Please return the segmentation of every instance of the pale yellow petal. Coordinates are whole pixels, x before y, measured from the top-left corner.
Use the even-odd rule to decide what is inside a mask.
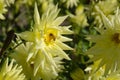
[[[72,32],[69,28],[72,26],[66,26],[68,27],[64,26],[63,27],[59,27],[61,30],[61,34],[67,34],[65,35],[69,34],[73,34],[73,30]]]
[[[62,23],[63,23],[63,21],[69,16],[64,16],[56,18],[53,22],[53,25],[58,26]]]
[[[66,50],[73,50],[73,49],[65,44],[58,40],[56,40],[55,44],[57,44],[61,49]]]
[[[62,42],[72,41],[72,39],[71,38],[63,37],[65,36],[60,36],[59,40]]]
[[[35,25],[36,24],[40,24],[40,18],[37,6],[37,3],[35,3],[34,16]]]
[[[19,34],[18,35],[23,39],[27,41],[33,42],[34,40],[34,33],[29,31],[24,31],[26,32],[23,32]]]

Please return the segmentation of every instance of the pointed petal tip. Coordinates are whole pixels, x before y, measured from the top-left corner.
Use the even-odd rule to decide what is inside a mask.
[[[40,18],[37,6],[37,3],[35,3],[34,12],[34,19],[36,24],[39,24],[40,22]]]

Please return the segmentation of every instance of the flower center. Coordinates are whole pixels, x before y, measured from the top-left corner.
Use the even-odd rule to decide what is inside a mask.
[[[49,33],[48,38],[49,43],[51,41],[55,41],[56,37],[55,36],[53,33]]]
[[[119,44],[120,42],[120,33],[115,33],[114,35],[113,33],[112,40],[113,41],[117,44]]]
[[[48,29],[45,34],[44,39],[44,40],[46,44],[49,44],[55,41],[57,36],[57,33],[58,31],[54,29]]]

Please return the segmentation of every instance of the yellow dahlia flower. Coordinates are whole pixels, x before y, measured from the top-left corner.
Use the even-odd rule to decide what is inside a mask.
[[[99,28],[101,29],[96,29],[98,30],[100,34],[96,35],[89,35],[87,39],[90,41],[91,41],[96,44],[86,52],[88,53],[86,54],[94,56],[90,59],[93,61],[97,61],[100,60],[100,62],[98,68],[98,69],[103,66],[105,66],[105,74],[106,74],[110,71],[114,72],[115,71],[119,69],[120,69],[120,19],[119,21],[120,16],[119,9],[117,9],[116,14],[109,19],[104,15],[102,11],[98,8],[98,10],[101,15],[105,28],[106,29]]]
[[[57,74],[58,76],[57,72],[62,71],[60,70],[64,68],[61,64],[62,62],[61,61],[63,58],[59,56],[57,58],[57,56],[55,57],[48,54],[48,55],[51,59],[51,56],[53,60],[51,60],[55,62],[53,63],[57,66],[54,68],[54,65],[50,63],[49,58],[48,60],[46,56],[45,56],[46,54],[41,53],[40,50],[36,50],[33,43],[29,42],[28,41],[25,45],[23,44],[22,44],[15,49],[15,53],[10,55],[11,57],[15,59],[18,64],[22,66],[24,74],[25,74],[27,79],[37,80],[42,78],[42,79],[46,80],[50,80],[54,78],[56,78]],[[30,57],[31,56],[33,57]]]
[[[61,2],[66,3],[66,7],[69,8],[71,8],[78,5],[79,0],[61,0]]]
[[[66,0],[66,2],[67,8],[71,8],[75,6],[77,6],[77,5],[79,1],[80,0]]]
[[[8,63],[8,59],[7,59],[2,66],[0,70],[0,80],[26,80],[24,75],[20,72],[22,72],[22,67],[17,65],[18,64],[14,65],[13,62],[15,61],[12,60],[9,65]]]
[[[115,11],[118,6],[118,1],[116,0],[103,0],[105,1],[100,1],[96,4],[94,5],[97,6],[102,10],[105,15],[109,15]]]
[[[28,54],[27,57],[26,62],[32,62],[34,67],[33,66],[34,70],[33,69],[34,75],[35,75],[39,74],[42,79],[46,80],[50,80],[56,77],[57,76],[59,71],[61,71],[61,68],[63,68],[62,64],[61,66],[62,61],[60,60],[65,59],[70,60],[70,59],[66,53],[62,50],[71,50],[73,49],[62,42],[71,41],[72,39],[62,36],[62,34],[67,35],[65,34],[70,34],[74,33],[70,30],[69,31],[70,26],[60,26],[61,23],[65,20],[67,16],[59,17],[57,18],[59,11],[57,8],[58,7],[50,7],[47,12],[42,15],[40,19],[39,13],[37,7],[37,5],[35,5],[35,9],[34,18],[35,23],[32,31],[26,31],[19,34],[18,35],[23,39],[29,42],[33,45],[32,46],[27,53]],[[17,57],[17,54],[16,55]]]
[[[44,13],[49,7],[54,6],[55,6],[53,0],[39,0],[39,4],[41,5],[40,11]]]
[[[39,76],[35,75],[34,76],[33,70],[34,70],[33,66],[34,68],[33,64],[34,66],[33,62],[33,58],[31,61],[27,62],[28,55],[29,55],[36,52],[33,48],[33,47],[32,43],[26,43],[26,45],[22,44],[20,45],[16,48],[15,49],[15,53],[11,54],[10,57],[14,58],[18,64],[22,66],[23,70],[23,72],[28,80],[31,80],[29,79],[33,80],[37,80],[40,78],[40,74]],[[20,43],[21,43],[21,41],[17,41]]]
[[[99,7],[102,12],[108,17],[110,15],[112,15],[117,8],[118,6],[118,1],[116,0],[102,0],[104,1],[100,1],[96,4],[95,2],[93,8],[94,12],[93,10],[92,15],[96,16],[95,17],[95,19],[94,24],[95,22],[98,26],[99,27],[103,26],[102,25],[102,20],[96,7]]]
[[[76,15],[70,14],[71,20],[72,22],[77,24],[78,25],[82,27],[88,26],[87,19],[87,18],[84,12],[84,6],[83,5],[79,5],[76,9],[75,14]]]

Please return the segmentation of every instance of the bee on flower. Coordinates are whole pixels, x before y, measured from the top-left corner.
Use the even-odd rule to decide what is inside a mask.
[[[23,39],[30,43],[25,45],[29,47],[31,46],[32,47],[28,49],[24,49],[29,51],[25,52],[27,53],[27,57],[25,61],[27,63],[32,64],[33,72],[34,76],[35,76],[39,75],[42,79],[46,80],[50,80],[53,79],[58,76],[58,72],[62,71],[62,70],[64,67],[60,64],[64,63],[60,60],[65,59],[70,60],[69,56],[62,50],[72,50],[72,48],[68,46],[64,43],[62,42],[72,41],[72,39],[66,37],[61,35],[73,34],[71,33],[73,33],[69,28],[72,26],[61,26],[61,23],[68,17],[66,16],[57,17],[59,10],[58,11],[57,6],[55,7],[51,7],[40,17],[37,7],[36,3],[35,5],[34,16],[34,21],[35,23],[33,29],[31,31],[27,31],[17,34],[19,36]],[[21,57],[17,57],[17,55],[17,52],[22,53],[18,46],[17,50],[16,55],[13,57],[19,59],[20,62],[20,58]],[[22,56],[21,59],[22,61]],[[23,65],[25,64],[20,64]]]

